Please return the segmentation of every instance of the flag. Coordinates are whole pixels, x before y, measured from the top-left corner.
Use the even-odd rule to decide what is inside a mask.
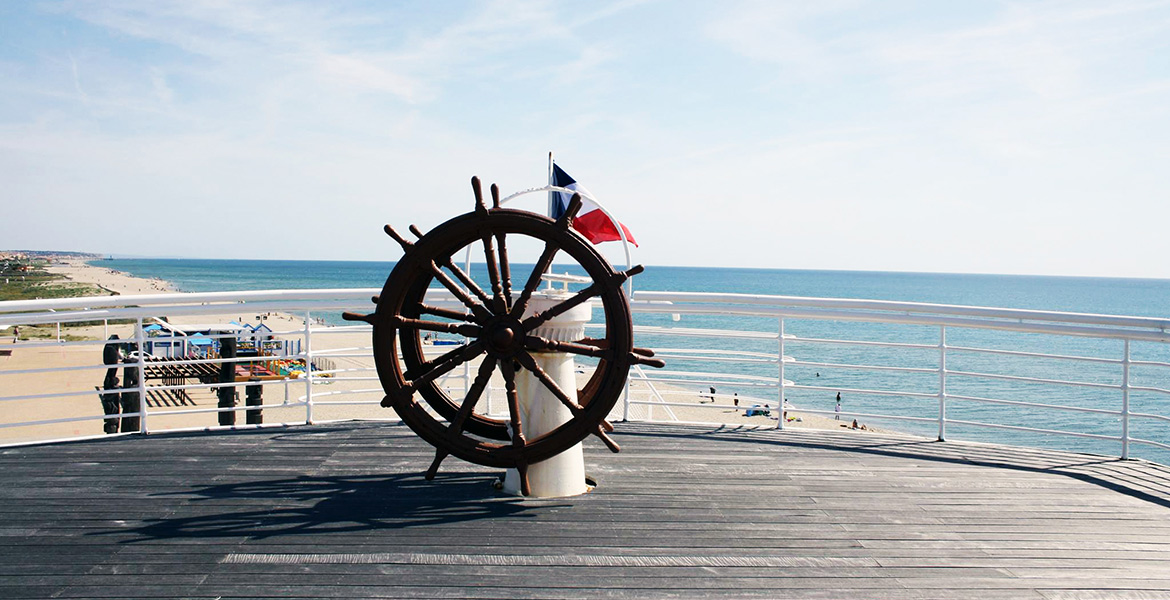
[[[552,167],[551,185],[576,191],[581,194],[582,205],[573,221],[573,227],[593,244],[609,241],[620,241],[621,237],[610,218],[593,201],[586,197],[589,192],[558,166],[554,163]],[[572,194],[563,192],[556,192],[556,198],[552,204],[552,218],[559,219],[567,210]],[[627,227],[619,222],[627,240],[637,246],[637,242]]]

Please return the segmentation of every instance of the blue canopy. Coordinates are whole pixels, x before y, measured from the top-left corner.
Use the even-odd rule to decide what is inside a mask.
[[[201,334],[197,333],[192,336],[188,340],[190,344],[198,346],[208,346],[213,344],[215,341]]]

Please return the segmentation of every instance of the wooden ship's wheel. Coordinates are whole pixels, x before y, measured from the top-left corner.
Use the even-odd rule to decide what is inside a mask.
[[[621,449],[607,434],[613,428],[605,419],[620,397],[632,364],[664,366],[650,351],[634,348],[630,308],[621,284],[643,270],[640,265],[617,273],[589,242],[570,226],[582,202],[575,193],[565,214],[557,220],[526,211],[500,208],[498,186],[491,185],[493,208],[485,206],[478,178],[471,178],[476,202],[475,211],[450,219],[424,235],[412,225],[410,231],[420,239],[411,243],[387,224],[384,231],[401,245],[405,253],[388,277],[371,315],[344,314],[345,319],[366,321],[373,326],[373,350],[380,382],[386,394],[381,405],[393,408],[412,430],[436,447],[436,456],[425,476],[431,479],[449,454],[480,465],[518,469],[522,493],[528,496],[527,466],[559,454],[593,434],[615,453]],[[519,369],[527,369],[572,413],[572,419],[545,435],[528,440],[523,434],[516,382]],[[524,315],[533,295],[557,253],[564,253],[585,271],[592,283],[544,312]],[[564,312],[596,298],[604,316],[604,337],[557,342],[535,334],[537,328]],[[597,366],[574,399],[544,372],[532,355],[536,351],[564,352],[597,359]],[[543,250],[521,289],[514,289],[507,247],[523,238],[543,244]],[[476,411],[496,369],[503,379],[509,418],[495,418]],[[491,290],[484,290],[452,258],[471,246],[482,247]],[[440,377],[469,362],[475,377],[461,398],[440,386]],[[430,360],[424,354],[424,337],[432,333],[455,334],[463,343]],[[455,310],[428,303],[427,292],[435,282],[447,290],[463,307]]]

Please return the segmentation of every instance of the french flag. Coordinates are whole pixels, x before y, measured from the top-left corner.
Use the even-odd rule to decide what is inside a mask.
[[[573,220],[573,227],[593,244],[609,241],[620,241],[621,237],[611,220],[586,194],[591,195],[585,188],[554,163],[552,167],[551,185],[576,191],[581,194],[582,206]],[[552,206],[552,219],[559,219],[567,210],[572,194],[557,191]],[[627,240],[637,246],[638,244],[627,227],[619,222]]]

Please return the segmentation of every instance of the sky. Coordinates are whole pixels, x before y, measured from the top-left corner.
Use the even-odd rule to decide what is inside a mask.
[[[402,251],[381,232],[383,223],[427,229],[472,208],[471,175],[499,185],[504,194],[546,184],[548,152],[638,237],[633,261],[653,265],[1033,274],[1170,278],[1170,1],[1038,2],[693,1],[273,2],[206,0],[111,2],[0,2],[0,249],[67,250],[134,256],[272,259],[397,260]],[[544,198],[534,193],[515,202],[517,207],[542,211]],[[601,246],[617,261],[622,251],[613,243]]]

